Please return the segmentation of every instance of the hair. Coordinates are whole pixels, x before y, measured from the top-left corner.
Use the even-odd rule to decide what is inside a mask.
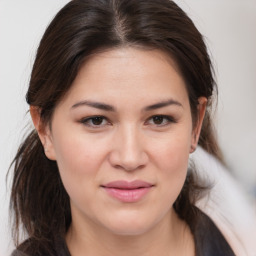
[[[206,112],[199,140],[199,144],[208,152],[221,160],[221,155],[215,137],[211,119],[212,99],[217,90],[212,65],[203,37],[185,12],[172,1],[165,0],[72,0],[59,11],[46,30],[39,45],[33,67],[29,86],[26,96],[27,104],[39,108],[41,121],[46,124],[50,122],[56,106],[69,90],[81,66],[91,54],[110,49],[127,46],[161,50],[171,57],[177,65],[186,85],[190,103],[193,123],[197,122],[198,115],[197,110],[198,98],[203,96],[208,99]],[[47,251],[48,246],[59,237],[64,237],[71,222],[71,215],[69,197],[62,183],[56,162],[48,159],[45,154],[37,132],[33,129],[20,146],[13,162],[14,168],[14,174],[11,195],[11,209],[14,214],[14,239],[18,245],[26,251],[27,242],[19,245],[20,226],[22,226],[35,252],[39,249]],[[198,220],[194,205],[204,188],[195,175],[194,169],[188,172],[187,178],[180,194],[174,204],[174,208],[180,217],[185,220],[193,231]]]

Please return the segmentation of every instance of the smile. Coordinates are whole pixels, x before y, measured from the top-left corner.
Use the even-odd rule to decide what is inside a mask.
[[[138,180],[136,180],[132,182],[122,181],[117,181],[111,182],[105,185],[101,186],[107,193],[109,195],[114,198],[119,200],[119,201],[128,203],[137,202],[143,198],[152,189],[154,185],[147,182],[142,181]]]

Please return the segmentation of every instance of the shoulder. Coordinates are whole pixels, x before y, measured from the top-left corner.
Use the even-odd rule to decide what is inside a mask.
[[[256,234],[256,221],[255,208],[253,203],[238,182],[224,166],[216,159],[211,155],[198,146],[197,151],[193,154],[192,159],[196,166],[199,176],[211,182],[213,186],[209,194],[200,200],[196,205],[211,219],[221,232],[237,255],[254,255],[256,250],[255,238]]]
[[[12,252],[11,256],[30,256],[28,254],[24,253],[23,252],[19,250],[16,250]]]
[[[66,245],[65,240],[60,237],[57,237],[48,241],[44,240],[40,241],[40,240],[33,239],[29,239],[25,240],[22,244],[20,244],[16,250],[15,249],[11,255],[12,256],[63,256],[70,256],[70,254]]]
[[[222,255],[229,256],[235,256],[235,255],[231,247],[221,232],[215,224],[208,216],[198,209],[198,222],[195,229],[194,234],[196,246],[197,255],[218,256]]]

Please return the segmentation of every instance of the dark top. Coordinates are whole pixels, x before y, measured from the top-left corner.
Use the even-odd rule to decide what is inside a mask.
[[[194,237],[196,250],[196,256],[235,256],[235,255],[231,248],[217,227],[211,219],[206,215],[203,212],[199,211],[200,216],[200,220],[197,225],[194,233]],[[43,249],[41,246],[39,250],[32,252],[31,251],[29,244],[31,244],[28,240],[19,247],[21,248],[14,251],[11,256],[71,256],[64,239],[60,239],[54,242],[51,248],[47,248]],[[46,253],[46,250],[50,252],[52,253]]]

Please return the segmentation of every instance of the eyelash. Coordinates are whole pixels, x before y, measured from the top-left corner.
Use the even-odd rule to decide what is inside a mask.
[[[101,128],[104,126],[112,124],[110,123],[106,117],[102,116],[92,116],[90,117],[81,119],[80,122],[81,123],[89,127],[96,128]],[[146,122],[150,122],[148,121],[155,118],[160,118],[166,121],[165,122],[164,124],[153,124],[151,125],[155,125],[158,127],[162,127],[166,126],[171,123],[177,123],[177,121],[174,117],[166,115],[155,115],[148,118]],[[103,124],[94,124],[91,122],[96,121],[98,120],[96,119],[101,119],[97,121],[104,121],[104,120],[108,123],[101,125]]]
[[[80,121],[83,125],[89,126],[87,127],[100,128],[105,125],[100,124],[98,125],[96,125],[92,123],[94,119],[95,122],[96,119],[100,119],[104,120],[108,122],[109,125],[110,123],[106,117],[102,116],[90,116],[92,117],[84,118]],[[91,122],[91,124],[88,123]]]
[[[147,122],[152,119],[153,120],[155,118],[160,118],[164,120],[165,118],[165,124],[152,124],[155,125],[158,127],[162,127],[166,126],[171,123],[177,123],[177,121],[173,116],[163,115],[155,115],[153,116],[148,119],[147,118]]]

